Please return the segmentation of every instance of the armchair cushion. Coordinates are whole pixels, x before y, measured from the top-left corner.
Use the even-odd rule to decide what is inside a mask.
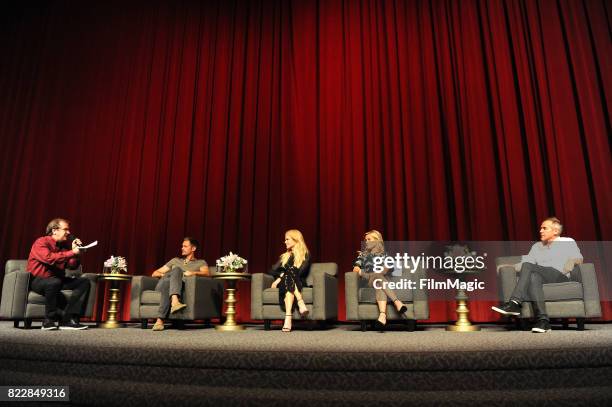
[[[544,297],[546,301],[576,300],[582,300],[584,296],[583,295],[583,288],[581,283],[573,281],[568,282],[543,284]]]
[[[161,301],[161,293],[158,291],[152,290],[149,290],[142,292],[141,299],[141,304],[152,304],[159,305]]]
[[[29,304],[36,304],[45,305],[46,303],[45,297],[33,291],[29,291],[28,294],[28,299],[27,299]],[[72,290],[62,290],[61,293],[64,297],[67,301],[72,293]]]

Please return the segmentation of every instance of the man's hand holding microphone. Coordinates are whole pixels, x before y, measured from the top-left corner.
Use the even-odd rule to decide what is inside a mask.
[[[75,237],[72,240],[72,249],[76,256],[77,255],[80,253],[80,246],[82,246],[82,244],[81,240]]]

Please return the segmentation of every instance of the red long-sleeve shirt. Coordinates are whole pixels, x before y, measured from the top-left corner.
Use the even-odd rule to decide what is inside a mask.
[[[66,267],[74,268],[78,266],[79,262],[77,256],[72,250],[61,247],[61,243],[57,242],[50,236],[45,236],[37,239],[32,246],[28,259],[27,266],[27,271],[37,277],[47,278],[52,277],[64,277]]]

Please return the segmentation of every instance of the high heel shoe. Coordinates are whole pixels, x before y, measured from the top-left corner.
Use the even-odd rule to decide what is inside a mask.
[[[303,317],[307,316],[309,313],[309,311],[304,302],[303,299],[297,302],[300,314]]]
[[[407,312],[407,308],[402,302],[402,305],[398,311],[397,309],[398,315],[399,313],[401,317],[407,318],[408,317],[404,314]],[[400,300],[395,300],[398,301]]]
[[[291,326],[292,318],[292,314],[286,314],[285,316],[285,320],[284,324],[282,328],[282,332],[291,332],[292,327]]]
[[[379,317],[375,322],[376,329],[380,331],[380,332],[384,332],[387,322],[386,317],[386,312],[380,312],[379,315]],[[380,317],[381,315],[385,315],[385,321],[384,323],[380,321]]]

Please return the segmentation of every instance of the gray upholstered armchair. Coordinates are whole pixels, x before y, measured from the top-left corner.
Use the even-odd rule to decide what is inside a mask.
[[[33,320],[44,319],[45,315],[45,297],[30,290],[30,284],[31,274],[26,271],[27,260],[7,260],[5,267],[5,272],[2,289],[2,296],[0,306],[0,317],[10,319],[14,321],[14,326],[19,328],[19,322],[24,321],[25,328],[30,328]],[[93,317],[96,294],[96,282],[97,276],[94,274],[86,273],[81,276],[90,280],[90,289],[86,303],[84,305],[82,316],[89,318]],[[62,290],[61,292],[67,300],[73,291],[70,290]],[[71,271],[66,274],[81,275],[82,270],[80,266],[77,270]]]
[[[307,319],[321,321],[322,325],[329,320],[337,319],[337,273],[338,267],[336,263],[313,263],[306,279],[308,287],[304,287],[302,291],[303,299],[309,311]],[[269,274],[257,273],[252,275],[251,290],[251,319],[258,320],[264,320],[264,328],[269,331],[272,320],[284,320],[284,313],[278,305],[278,288],[271,288],[274,278]],[[297,309],[294,313],[294,319],[300,319]]]
[[[368,321],[373,325],[374,321],[378,318],[379,312],[375,294],[375,289],[368,286],[367,281],[354,272],[347,272],[345,275],[345,288],[346,316],[347,320],[355,320],[360,321],[362,331],[367,331]],[[395,290],[396,296],[406,305],[407,309],[406,315],[408,316],[407,324],[410,331],[416,329],[416,320],[424,320],[429,318],[429,309],[428,305],[427,292],[421,288],[417,288],[412,290],[408,289]],[[397,276],[387,275],[387,280],[391,282],[395,282],[405,279],[411,280],[416,282],[416,287],[419,287],[419,279],[426,278],[425,272],[420,268],[413,273],[403,268],[401,277]],[[386,312],[388,321],[404,319],[401,315],[397,313],[394,305],[388,302]]]
[[[177,313],[170,315],[169,319],[177,321],[194,320],[203,320],[208,322],[212,318],[220,318],[222,314],[223,296],[223,282],[209,277],[196,276],[184,279],[182,302],[188,306]],[[132,280],[131,291],[130,316],[131,320],[140,320],[142,329],[147,329],[148,319],[156,319],[162,294],[154,289],[160,279],[149,276],[135,276]],[[212,275],[215,271],[216,267],[208,267]]]
[[[572,281],[560,283],[544,284],[543,289],[547,313],[550,318],[562,318],[564,327],[568,325],[567,318],[575,318],[579,330],[584,330],[584,318],[601,317],[601,307],[597,280],[593,264],[587,263],[580,265],[572,271]],[[518,281],[519,274],[513,266],[521,261],[521,256],[497,257],[496,262],[498,274],[498,287],[503,303],[508,301]],[[533,309],[531,302],[524,302],[522,306],[521,314],[519,317],[522,325],[522,319],[534,317]]]

